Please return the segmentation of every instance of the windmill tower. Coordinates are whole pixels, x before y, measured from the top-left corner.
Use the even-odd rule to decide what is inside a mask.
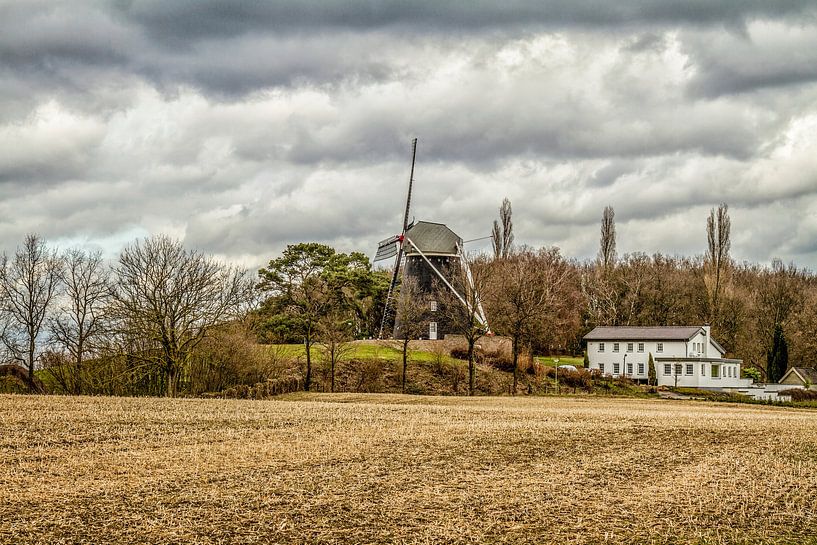
[[[444,224],[425,221],[409,222],[416,155],[417,139],[412,140],[412,165],[401,234],[380,241],[374,262],[396,257],[391,281],[385,303],[380,329],[379,338],[383,338],[392,319],[394,318],[396,334],[401,317],[395,315],[395,291],[402,270],[404,279],[413,278],[419,291],[429,302],[428,327],[427,338],[434,340],[443,338],[447,332],[445,322],[434,314],[437,310],[435,291],[441,289],[450,290],[463,305],[468,306],[467,299],[460,294],[446,275],[457,268],[463,268],[470,285],[466,289],[475,289],[470,281],[471,277],[467,262],[464,258],[462,238]],[[477,318],[487,331],[488,325],[481,304],[477,303],[476,314]]]

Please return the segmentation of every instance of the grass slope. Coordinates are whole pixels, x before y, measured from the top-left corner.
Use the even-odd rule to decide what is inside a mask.
[[[814,543],[817,535],[817,424],[813,412],[765,407],[605,398],[433,398],[412,396],[349,394],[297,394],[281,400],[262,401],[0,396],[0,543],[37,544],[68,543],[582,543]]]

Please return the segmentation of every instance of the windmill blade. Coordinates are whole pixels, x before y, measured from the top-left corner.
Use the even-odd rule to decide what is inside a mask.
[[[399,273],[404,252],[401,244],[400,243],[391,280],[384,305],[384,309],[382,314],[379,334],[377,339],[383,339],[384,332],[392,307],[392,302],[394,298],[394,292],[397,281],[399,277]]]
[[[417,142],[417,138],[414,138],[412,142],[412,160],[407,198],[403,224],[403,235],[408,228],[411,198],[414,176]]]
[[[410,208],[416,158],[417,138],[412,139],[412,160],[408,190],[403,222],[403,228],[401,234],[383,241],[379,244],[377,253],[374,260],[377,261],[397,255],[391,281],[385,302],[378,339],[382,339],[384,331],[391,309],[395,286],[399,277],[399,273],[404,253],[403,242],[406,232],[409,227]]]
[[[377,251],[375,256],[373,262],[379,261],[393,257],[398,254],[398,243],[400,239],[399,235],[395,235],[380,242],[379,242]]]

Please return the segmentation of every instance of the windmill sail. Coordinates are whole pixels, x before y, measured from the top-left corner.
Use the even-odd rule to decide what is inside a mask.
[[[386,259],[395,255],[397,256],[382,315],[380,329],[378,338],[382,339],[385,327],[392,313],[392,306],[395,288],[399,277],[399,273],[404,252],[403,247],[403,242],[409,222],[410,207],[415,165],[416,155],[417,140],[415,137],[412,142],[412,159],[408,190],[401,234],[382,241],[379,245],[374,261],[378,261],[382,259]]]
[[[375,262],[391,258],[398,254],[398,243],[400,240],[400,235],[395,235],[380,242],[375,256],[373,260]]]

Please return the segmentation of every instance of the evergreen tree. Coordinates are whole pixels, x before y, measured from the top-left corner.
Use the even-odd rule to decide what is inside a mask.
[[[584,355],[584,363],[583,365],[585,369],[588,369],[590,364],[587,350],[585,350]]]
[[[652,353],[650,351],[648,359],[648,384],[652,386],[657,386],[657,375],[654,361]]]
[[[785,373],[788,367],[788,348],[784,333],[782,326],[778,324],[775,328],[771,348],[767,354],[767,380],[770,382],[776,382],[780,380]]]

